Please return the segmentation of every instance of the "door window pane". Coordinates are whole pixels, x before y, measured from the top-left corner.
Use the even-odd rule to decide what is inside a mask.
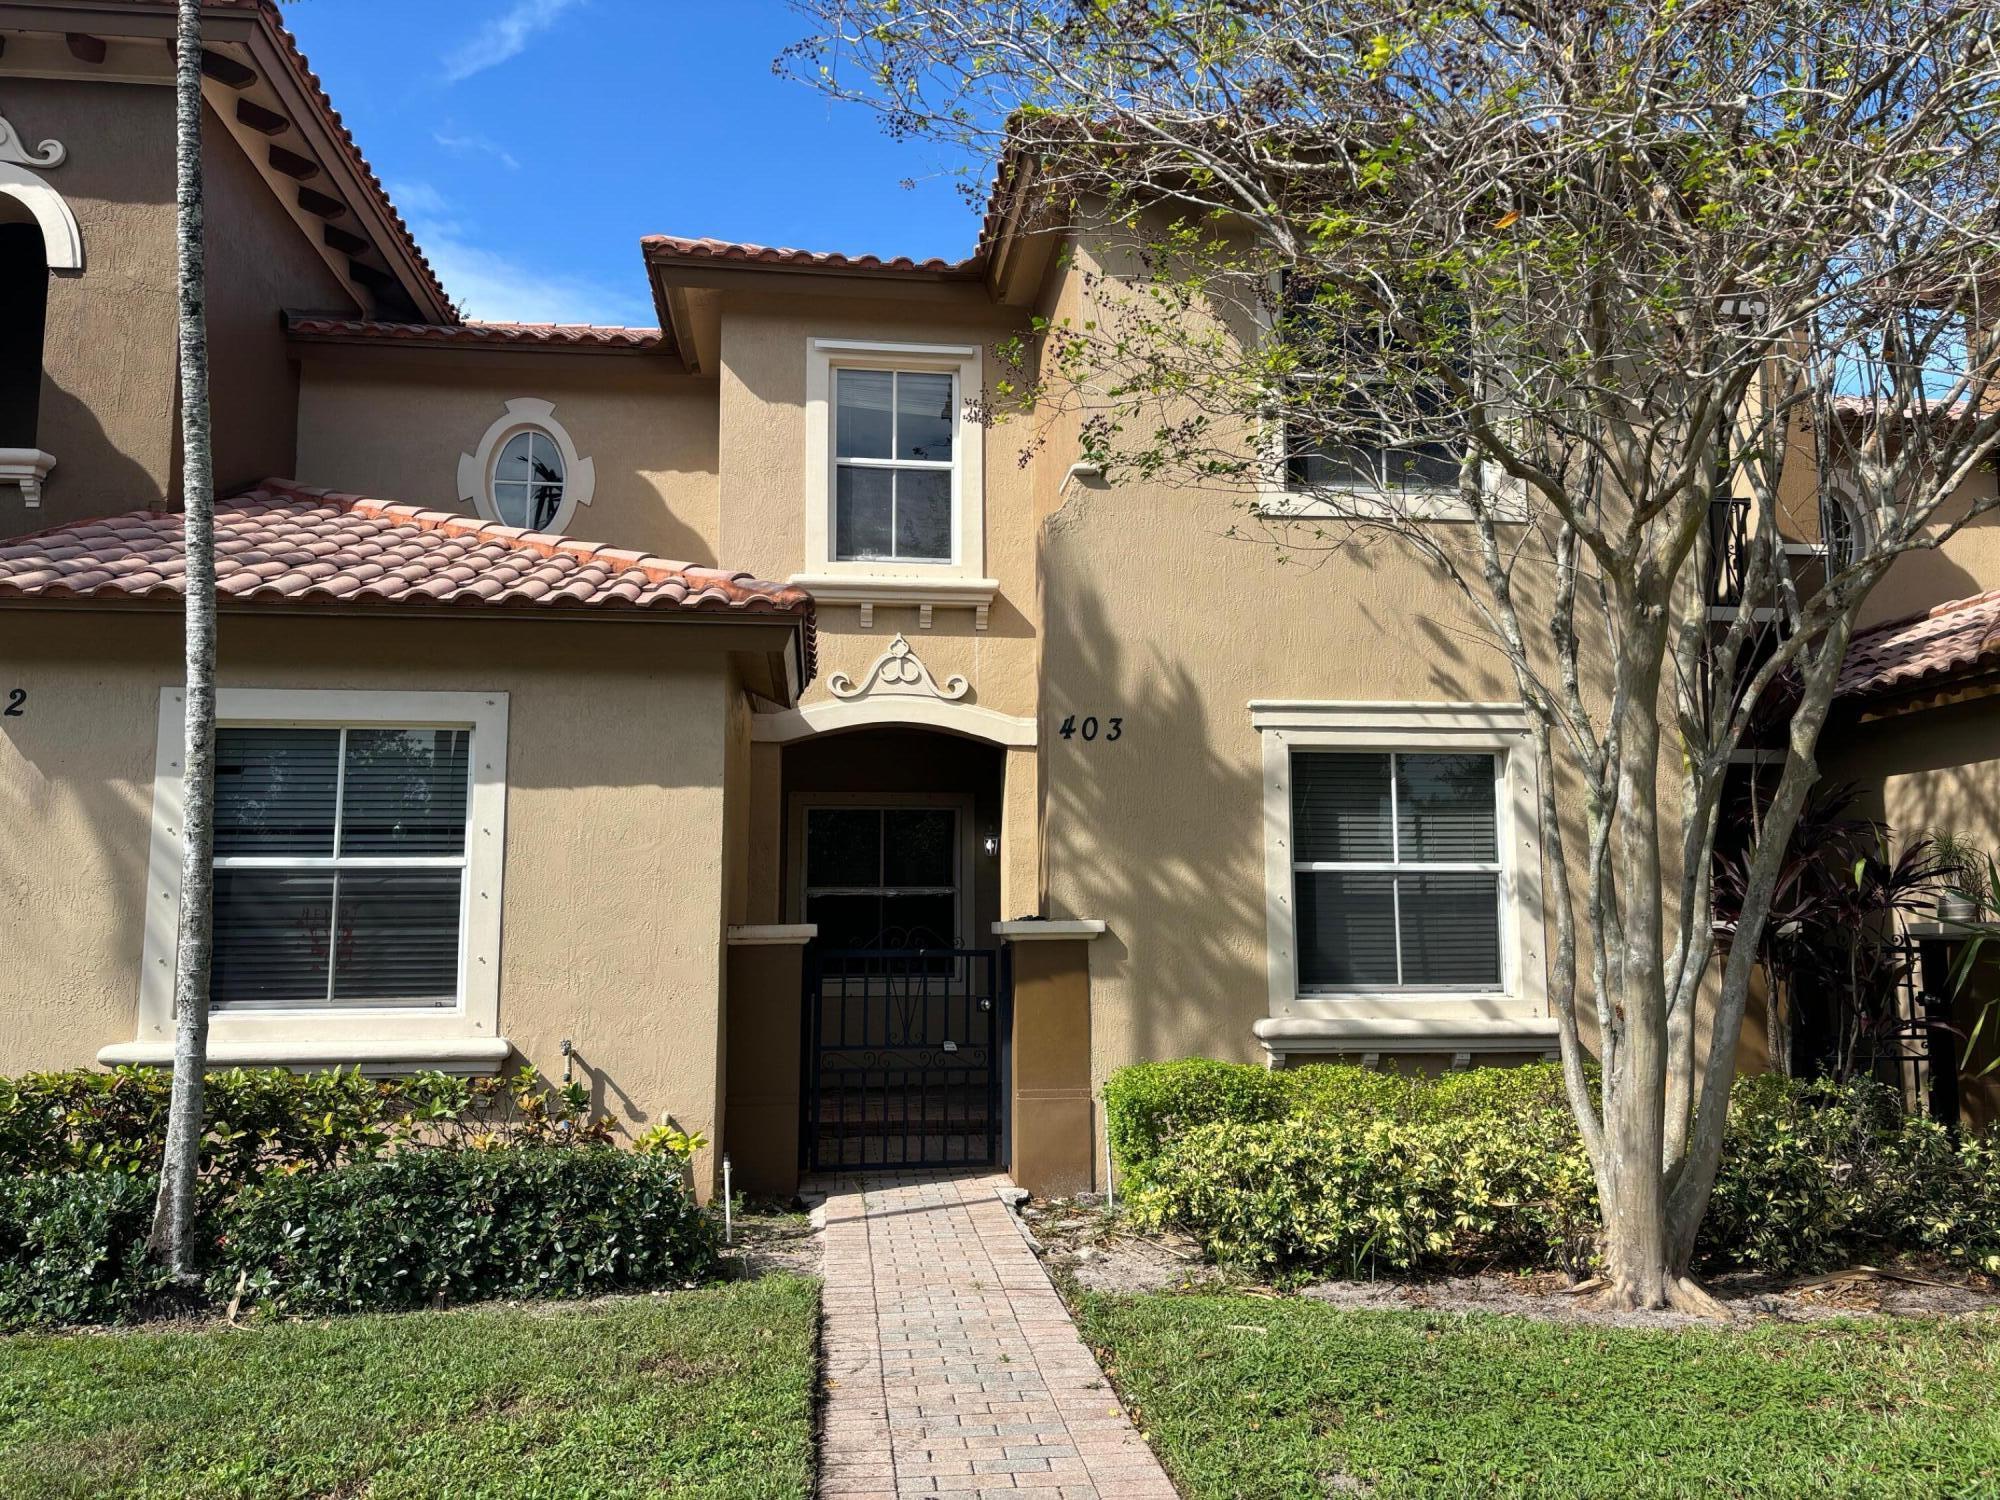
[[[952,894],[893,895],[884,898],[882,946],[894,948],[948,948],[957,946],[955,927],[956,900]]]
[[[880,947],[883,930],[882,897],[873,893],[864,895],[842,894],[809,894],[805,906],[805,921],[818,925],[818,942],[827,949],[855,949]]]
[[[956,884],[954,869],[956,815],[948,809],[891,809],[884,814],[886,828],[884,884],[890,887],[949,887]]]
[[[881,851],[882,813],[875,809],[820,808],[808,810],[806,864],[808,884],[814,887],[878,887],[882,881]]]

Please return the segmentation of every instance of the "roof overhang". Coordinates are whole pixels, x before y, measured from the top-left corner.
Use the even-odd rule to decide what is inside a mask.
[[[207,0],[203,13],[203,98],[323,260],[364,310],[403,310],[425,321],[458,322],[456,311],[269,0]],[[12,33],[0,61],[0,75],[58,77],[171,86],[175,8],[164,0],[0,0],[0,32]]]

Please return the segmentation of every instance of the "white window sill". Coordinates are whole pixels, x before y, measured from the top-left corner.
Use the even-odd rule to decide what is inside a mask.
[[[1482,1053],[1538,1053],[1552,1058],[1559,1050],[1557,1023],[1549,1017],[1508,1017],[1494,1018],[1286,1016],[1263,1019],[1253,1024],[1253,1033],[1275,1064],[1297,1055],[1360,1055],[1365,1059],[1383,1054],[1452,1054],[1456,1059]]]
[[[40,508],[43,485],[49,472],[57,464],[54,456],[37,448],[0,448],[0,485],[15,485],[19,487],[26,508]]]
[[[998,580],[974,577],[857,571],[798,573],[787,579],[789,584],[807,589],[818,601],[830,604],[854,604],[861,607],[861,629],[872,629],[874,607],[916,606],[920,613],[920,628],[932,628],[934,607],[969,608],[975,612],[975,629],[986,630],[990,606],[999,589]]]
[[[503,1038],[415,1039],[375,1042],[307,1041],[210,1041],[208,1060],[210,1067],[280,1067],[303,1070],[359,1067],[365,1073],[393,1074],[432,1070],[463,1074],[496,1074],[512,1054],[512,1044]],[[109,1045],[99,1050],[96,1060],[102,1065],[169,1066],[174,1056],[171,1042],[134,1042]]]

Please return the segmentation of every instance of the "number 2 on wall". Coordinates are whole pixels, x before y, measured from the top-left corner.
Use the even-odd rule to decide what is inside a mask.
[[[25,715],[24,706],[28,696],[27,689],[17,687],[8,690],[5,709],[0,711],[0,716],[9,717],[21,717]]]

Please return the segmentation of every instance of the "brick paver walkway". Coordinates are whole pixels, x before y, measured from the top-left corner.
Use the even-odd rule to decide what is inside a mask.
[[[825,1210],[825,1348],[828,1385],[821,1493],[846,1499],[1040,1495],[1050,1500],[1172,1500],[1176,1492],[1121,1407],[996,1189],[1009,1185],[1003,1176],[910,1174],[830,1183]]]

